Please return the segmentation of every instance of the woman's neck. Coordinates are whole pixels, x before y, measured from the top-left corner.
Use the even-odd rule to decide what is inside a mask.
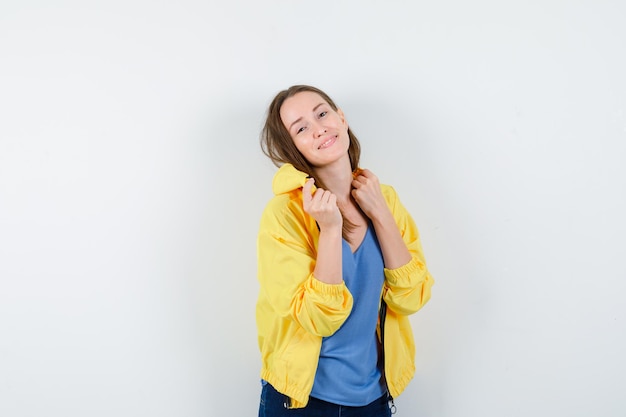
[[[333,193],[337,199],[337,204],[344,220],[344,237],[350,244],[353,251],[357,248],[364,236],[367,229],[367,218],[351,195],[352,188],[353,174],[350,162],[345,163],[338,163],[333,165],[329,165],[316,169],[315,176],[322,182],[324,187]]]
[[[353,177],[349,162],[348,165],[343,164],[339,164],[316,169],[315,174],[328,190],[335,194],[339,204],[345,203],[351,200],[351,194]]]

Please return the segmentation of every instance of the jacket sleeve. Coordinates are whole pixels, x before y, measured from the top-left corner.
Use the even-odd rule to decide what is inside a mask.
[[[383,296],[389,308],[399,314],[409,315],[417,311],[430,299],[432,286],[434,281],[427,268],[423,253],[418,230],[413,219],[400,201],[395,191],[392,187],[387,186],[385,192],[387,200],[403,239],[408,248],[412,258],[409,262],[401,267],[393,269],[385,269],[385,284]]]
[[[300,213],[289,210],[289,205],[270,204],[263,213],[257,243],[258,267],[258,276],[260,284],[260,290],[274,312],[283,317],[290,317],[309,333],[324,337],[329,336],[339,329],[350,313],[353,303],[352,296],[344,283],[332,285],[321,282],[313,276],[316,256],[315,244],[305,217]],[[317,230],[313,221],[313,227]]]

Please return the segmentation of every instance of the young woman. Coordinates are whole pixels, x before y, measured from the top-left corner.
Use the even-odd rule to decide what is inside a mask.
[[[426,267],[416,226],[392,187],[380,184],[373,172],[359,168],[360,144],[350,129],[344,114],[325,93],[315,87],[299,85],[280,92],[271,103],[261,138],[263,151],[279,168],[273,180],[274,197],[263,211],[258,238],[258,276],[260,288],[256,314],[259,346],[262,358],[262,388],[259,417],[302,416],[390,416],[393,397],[401,393],[413,377],[415,349],[408,315],[417,312],[429,299],[433,280]]]

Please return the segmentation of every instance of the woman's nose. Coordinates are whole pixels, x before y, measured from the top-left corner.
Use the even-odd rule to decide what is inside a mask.
[[[327,129],[323,126],[320,124],[316,124],[315,127],[316,136],[320,136],[326,133]]]

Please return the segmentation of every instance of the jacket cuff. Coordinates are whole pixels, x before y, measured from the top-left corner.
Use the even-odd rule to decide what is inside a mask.
[[[339,284],[331,284],[325,283],[321,281],[316,278],[311,274],[310,278],[308,281],[308,285],[312,290],[321,294],[333,296],[341,296],[346,289],[345,282],[344,280]]]
[[[398,268],[390,269],[385,268],[384,270],[386,279],[393,285],[397,285],[399,280],[410,276],[417,271],[422,271],[425,269],[425,265],[416,258],[412,256],[412,259],[406,264]]]

